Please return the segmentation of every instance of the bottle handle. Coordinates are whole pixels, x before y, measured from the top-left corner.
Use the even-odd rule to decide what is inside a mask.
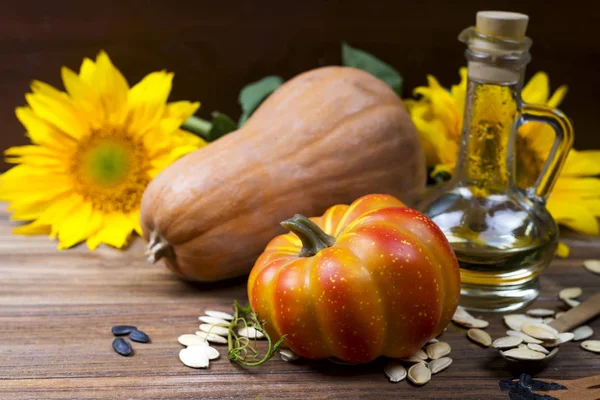
[[[539,176],[533,186],[527,189],[528,192],[540,198],[544,201],[548,198],[558,178],[573,143],[573,128],[571,123],[567,117],[559,110],[550,108],[544,105],[532,104],[523,104],[521,120],[519,126],[528,122],[540,122],[551,126],[554,130],[556,134],[554,142],[547,159]]]

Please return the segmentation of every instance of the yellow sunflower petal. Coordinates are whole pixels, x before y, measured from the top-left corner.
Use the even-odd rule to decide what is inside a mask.
[[[554,108],[558,107],[566,95],[568,90],[568,88],[566,85],[562,85],[556,90],[552,96],[548,101],[547,105],[552,108]]]
[[[200,102],[179,101],[177,102],[171,102],[166,105],[164,117],[167,118],[175,118],[184,121],[194,114],[198,110],[200,106]]]
[[[51,229],[50,225],[41,223],[34,221],[32,223],[15,228],[12,231],[13,234],[20,235],[44,235],[49,234]]]
[[[558,257],[565,258],[566,258],[569,256],[570,252],[570,250],[568,246],[563,242],[559,242],[558,245],[556,253]]]
[[[525,86],[522,91],[522,96],[523,100],[527,103],[538,104],[546,104],[549,94],[549,80],[548,75],[544,72],[537,72],[529,81]]]
[[[86,118],[91,121],[95,129],[100,128],[101,124],[105,117],[105,111],[101,104],[99,96],[91,86],[80,78],[75,72],[65,67],[60,70],[65,88],[77,106],[86,114]]]
[[[27,135],[29,136],[33,143],[54,149],[59,151],[63,151],[70,148],[76,144],[75,140],[58,130],[52,125],[46,121],[38,117],[30,107],[18,107],[14,110],[16,115],[27,131]]]
[[[102,225],[102,215],[99,213],[94,211],[91,204],[89,202],[85,202],[71,211],[68,218],[61,226],[58,232],[59,245],[58,248],[63,249],[69,248],[85,240],[91,235],[95,234],[99,230]]]
[[[105,52],[101,51],[97,57],[94,70],[90,82],[90,86],[93,87],[100,99],[105,111],[107,120],[113,124],[121,124],[127,116],[127,99],[129,86],[126,80],[118,69],[113,65],[111,60]]]
[[[571,177],[580,176],[591,176],[600,175],[600,152],[588,151],[577,151],[572,149],[569,153],[567,160],[561,172],[561,176],[567,176]]]
[[[547,208],[550,213],[557,222],[574,230],[589,235],[598,235],[600,231],[597,219],[589,209],[580,203],[576,202],[571,199],[562,199],[551,196],[547,204]]]
[[[166,107],[165,103],[171,91],[173,75],[172,73],[167,73],[163,71],[149,74],[131,89],[128,96],[128,104],[130,111],[130,117],[132,128],[136,131],[144,133],[157,123],[163,117]]]
[[[466,67],[459,68],[459,74],[461,79],[459,84],[451,86],[451,94],[454,99],[457,109],[460,114],[460,118],[461,122],[464,111],[466,96],[468,76],[468,71]]]
[[[97,233],[93,235],[87,240],[87,244],[90,249],[96,249],[102,242],[117,248],[121,248],[126,245],[133,229],[132,222],[125,215],[117,213],[112,213],[104,216],[104,223],[102,228]]]

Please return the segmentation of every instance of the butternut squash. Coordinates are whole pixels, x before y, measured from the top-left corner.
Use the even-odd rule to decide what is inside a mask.
[[[283,231],[279,223],[295,214],[320,215],[333,204],[348,203],[368,193],[384,193],[397,197],[410,207],[422,192],[426,179],[424,156],[416,131],[400,99],[384,82],[361,70],[345,67],[324,67],[303,73],[281,86],[260,106],[243,127],[180,159],[167,168],[150,183],[142,197],[141,218],[144,237],[149,241],[146,254],[148,260],[153,263],[162,258],[170,270],[187,280],[200,281],[215,281],[247,274],[257,257],[272,238]]]

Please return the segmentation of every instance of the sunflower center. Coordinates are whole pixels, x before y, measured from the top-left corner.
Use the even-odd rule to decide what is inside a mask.
[[[524,189],[534,185],[541,172],[543,166],[544,160],[540,159],[538,155],[531,147],[528,142],[528,139],[520,135],[517,135],[516,144],[517,153],[516,160],[516,178],[517,186]]]
[[[138,208],[145,188],[150,180],[148,173],[150,167],[145,147],[141,141],[137,140],[131,135],[118,129],[108,127],[91,133],[90,136],[81,140],[72,159],[71,171],[75,177],[75,188],[77,192],[90,202],[95,210],[107,212],[115,211],[128,213]]]

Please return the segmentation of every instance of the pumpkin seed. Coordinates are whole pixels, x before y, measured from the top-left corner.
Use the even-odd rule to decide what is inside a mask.
[[[556,313],[555,317],[557,318],[555,319],[559,319],[565,312],[561,312],[563,311]]]
[[[503,318],[506,325],[513,330],[518,331],[522,331],[522,325],[526,323],[533,324],[537,324],[542,323],[542,318],[537,318],[531,317],[524,314],[510,314],[503,317]]]
[[[209,365],[209,359],[206,353],[195,349],[185,348],[180,351],[179,357],[182,363],[187,366],[193,368],[207,368]]]
[[[549,361],[550,360],[554,358],[558,352],[559,351],[559,347],[556,347],[547,355],[545,359]]]
[[[115,351],[119,354],[123,356],[127,356],[131,355],[133,351],[131,345],[127,341],[122,338],[117,338],[112,342],[112,346]]]
[[[253,327],[243,327],[238,330],[238,335],[240,336],[247,337],[253,339],[262,339],[265,337],[263,333],[257,330]]]
[[[438,359],[437,359],[430,362],[428,366],[432,374],[436,374],[436,373],[440,372],[450,366],[453,360],[449,357],[443,357]]]
[[[581,343],[581,347],[586,350],[596,353],[600,353],[600,340],[588,340]]]
[[[544,324],[548,324],[553,321],[555,320],[555,318],[549,317],[545,317],[544,319],[543,317],[542,323]]]
[[[538,360],[543,359],[546,357],[543,353],[526,348],[512,348],[514,349],[507,350],[502,352],[504,356],[517,360]]]
[[[531,324],[527,323],[522,325],[522,331],[527,334],[535,338],[542,340],[554,340],[558,338],[557,333],[550,326],[543,324]]]
[[[591,327],[587,325],[582,325],[574,330],[573,332],[574,336],[573,341],[578,341],[586,339],[592,336],[593,335],[593,331]]]
[[[571,288],[566,288],[561,290],[559,293],[559,298],[562,299],[572,298],[576,298],[582,295],[582,289],[579,287],[569,287]]]
[[[149,343],[150,339],[148,335],[142,331],[135,329],[136,330],[132,330],[129,334],[129,338],[133,341],[141,343]]]
[[[427,346],[425,349],[427,356],[432,360],[438,359],[448,355],[451,351],[451,347],[448,343],[444,342],[439,342]]]
[[[539,344],[535,344],[531,343],[526,346],[529,348],[529,349],[540,352],[547,355],[548,354],[551,352]]]
[[[425,365],[421,363],[417,363],[410,367],[408,371],[408,379],[413,383],[420,386],[425,384],[431,380],[431,371]]]
[[[221,336],[227,336],[229,332],[230,331],[226,328],[222,326],[207,324],[200,324],[199,329],[203,332],[215,334]]]
[[[292,362],[297,360],[301,358],[301,357],[289,349],[280,349],[279,352],[280,358],[284,361],[288,362]]]
[[[517,348],[528,348],[527,345],[528,344],[522,343],[518,345]]]
[[[230,322],[227,321],[222,319],[208,316],[200,316],[199,319],[201,321],[208,324],[220,326],[229,326]]]
[[[428,363],[424,360],[415,356],[412,356],[401,358],[399,360],[406,363],[421,363],[426,364]]]
[[[206,341],[219,344],[227,344],[228,342],[227,338],[211,333],[208,333],[200,331],[196,331],[196,335]]]
[[[396,361],[391,360],[386,363],[384,368],[384,372],[390,381],[396,383],[401,381],[406,378],[407,374],[406,368]]]
[[[540,344],[543,342],[524,333],[519,331],[510,330],[505,333],[510,336],[519,337],[526,343],[531,343]]]
[[[204,345],[208,346],[208,342],[204,339],[194,334],[185,334],[178,337],[178,342],[183,345],[185,346],[200,345]]]
[[[570,298],[564,298],[566,299],[562,299],[568,306],[572,308],[577,306],[581,304],[581,302],[577,300]]]
[[[196,351],[200,351],[205,353],[209,360],[213,360],[218,358],[221,354],[216,349],[210,346],[202,344],[198,345],[191,345],[187,347],[188,349]]]
[[[550,341],[545,341],[542,343],[545,347],[549,347],[551,348],[556,347],[573,339],[574,338],[574,334],[570,332],[563,332],[565,333],[560,333],[557,338],[557,339]]]
[[[586,269],[591,272],[596,274],[600,274],[600,260],[585,260],[583,264]]]
[[[470,314],[463,308],[459,306],[456,310],[453,316],[452,321],[464,327],[471,328],[484,328],[489,326],[489,322],[482,319],[476,318]]]
[[[419,358],[423,360],[427,360],[428,358],[428,357],[425,351],[421,349],[420,349],[416,351],[412,356]]]
[[[538,309],[532,309],[527,311],[527,315],[535,317],[545,317],[552,316],[556,313],[553,310],[540,308]]]
[[[133,330],[138,329],[134,326],[124,325],[119,325],[117,326],[113,326],[111,329],[113,335],[116,336],[127,335]]]
[[[523,342],[523,338],[518,336],[507,336],[495,340],[492,344],[492,347],[499,349],[507,349],[511,348],[516,347]]]
[[[467,336],[473,341],[485,347],[489,347],[492,343],[492,339],[488,333],[480,329],[469,329],[467,332]]]
[[[435,338],[433,338],[429,340],[426,344],[431,344],[440,342],[439,341],[439,340]]]
[[[234,316],[230,314],[225,312],[219,311],[210,310],[206,310],[205,313],[208,316],[228,321],[232,321]]]

